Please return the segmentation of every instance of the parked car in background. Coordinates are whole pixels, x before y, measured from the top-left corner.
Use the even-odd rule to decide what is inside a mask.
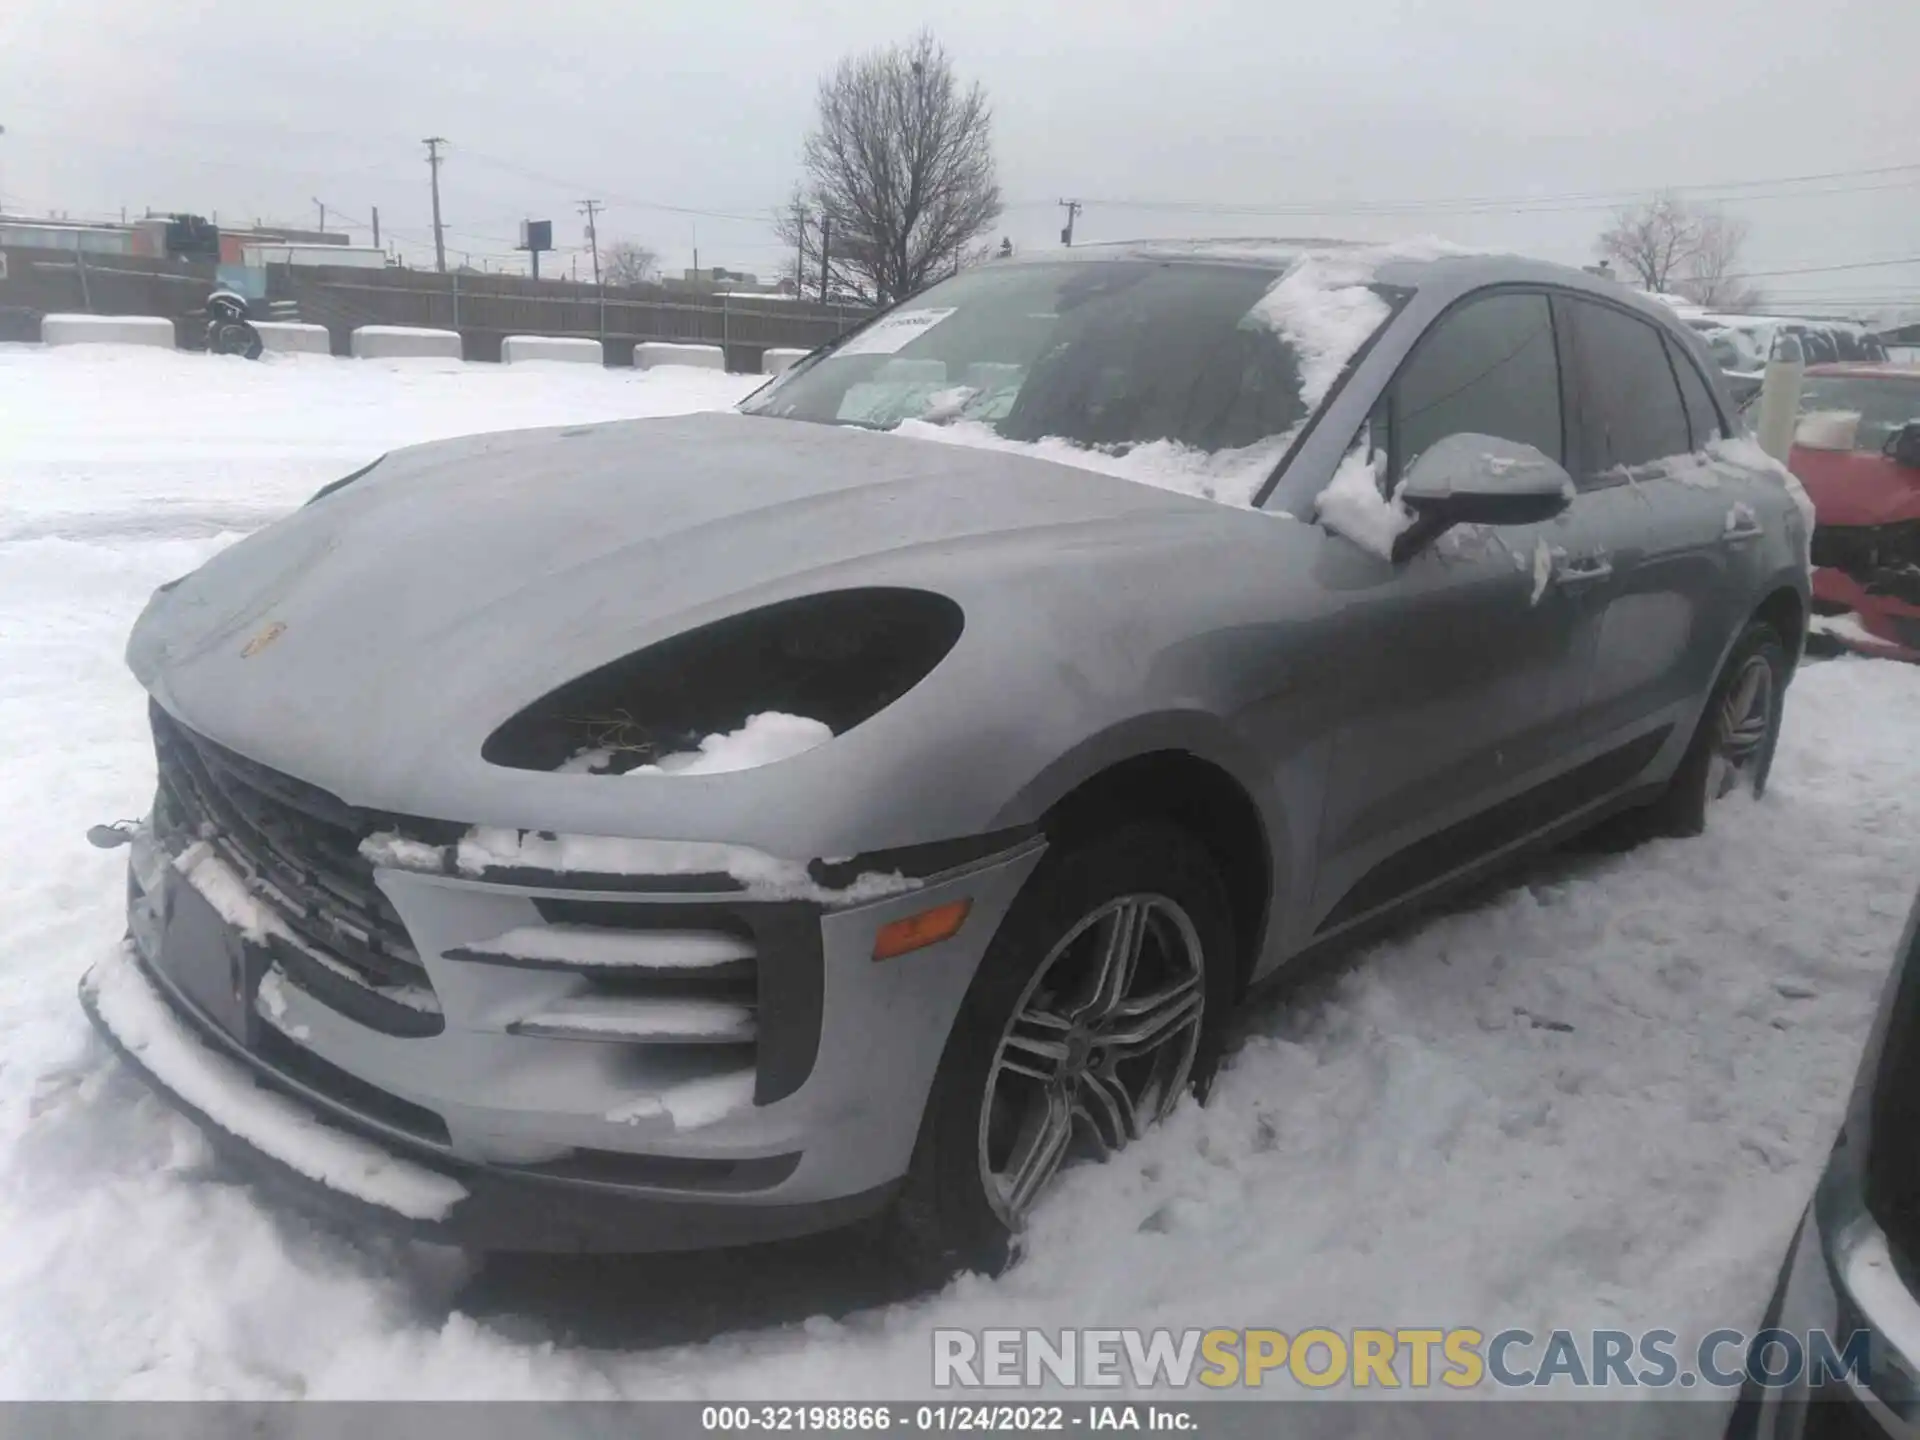
[[[1805,1341],[1812,1331],[1826,1335],[1832,1347],[1860,1365],[1814,1383],[1810,1362],[1778,1388],[1750,1387],[1740,1400],[1726,1432],[1727,1440],[1856,1440],[1911,1436],[1920,1384],[1920,1144],[1920,999],[1920,905],[1910,916],[1862,1058],[1839,1134],[1812,1200],[1790,1244],[1758,1334],[1777,1327]]]
[[[1847,648],[1872,655],[1920,662],[1920,367],[1883,364],[1812,365],[1806,374],[1789,466],[1815,504],[1816,524],[1812,545],[1814,603],[1821,633]]]
[[[1885,362],[1888,358],[1884,345],[1866,326],[1851,322],[1784,317],[1726,315],[1702,312],[1685,315],[1686,323],[1701,334],[1714,360],[1724,374],[1736,404],[1743,405],[1757,394],[1777,336],[1791,334],[1801,342],[1804,360],[1809,364],[1841,362]]]
[[[1311,252],[1243,245],[1094,247],[966,269],[813,355],[729,413],[471,437],[391,454],[157,592],[129,639],[128,662],[149,696],[159,793],[131,843],[128,944],[84,979],[82,1000],[108,1040],[243,1162],[377,1219],[485,1248],[677,1248],[745,1243],[873,1218],[899,1252],[935,1269],[996,1264],[1063,1163],[1125,1146],[1208,1078],[1248,985],[1540,847],[1632,809],[1657,832],[1772,822],[1721,797],[1763,789],[1808,616],[1805,497],[1732,423],[1733,409],[1696,338],[1667,310],[1570,268],[1441,250]]]

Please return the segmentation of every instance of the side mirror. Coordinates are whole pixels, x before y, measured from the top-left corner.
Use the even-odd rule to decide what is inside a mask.
[[[1396,563],[1408,558],[1447,530],[1461,524],[1514,525],[1538,523],[1561,513],[1575,497],[1574,482],[1563,467],[1530,445],[1471,432],[1447,436],[1423,452],[1408,470],[1397,497],[1416,519],[1396,540],[1393,557]]]
[[[1892,434],[1885,443],[1882,451],[1896,463],[1904,467],[1920,468],[1920,420],[1909,420]]]

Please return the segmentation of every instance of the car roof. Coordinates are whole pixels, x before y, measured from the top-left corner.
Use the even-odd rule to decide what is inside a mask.
[[[1829,362],[1808,366],[1807,375],[1822,375],[1900,379],[1920,383],[1920,364],[1888,362]]]
[[[1388,242],[1319,238],[1229,237],[1213,239],[1148,239],[1083,243],[1055,250],[1032,251],[989,264],[1027,264],[1124,260],[1245,265],[1279,272],[1305,254],[1348,255],[1369,263],[1371,282],[1391,287],[1440,292],[1442,298],[1499,283],[1538,284],[1579,291],[1627,305],[1665,324],[1679,326],[1682,318],[1671,306],[1615,280],[1573,267],[1507,253],[1472,250],[1432,240]]]

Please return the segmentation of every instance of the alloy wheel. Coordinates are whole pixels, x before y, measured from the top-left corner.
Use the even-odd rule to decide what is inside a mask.
[[[990,1068],[979,1122],[978,1159],[986,1195],[1002,1222],[1017,1230],[1053,1175],[1073,1155],[1105,1156],[1119,1149],[1172,1109],[1186,1088],[1200,1042],[1205,996],[1204,958],[1196,927],[1184,909],[1164,895],[1134,894],[1113,899],[1084,917],[1055,945],[1030,979],[1003,1030]]]
[[[1714,802],[1740,789],[1757,790],[1763,759],[1771,732],[1776,694],[1775,673],[1765,654],[1755,654],[1748,657],[1729,683],[1715,720],[1707,777],[1707,799]]]

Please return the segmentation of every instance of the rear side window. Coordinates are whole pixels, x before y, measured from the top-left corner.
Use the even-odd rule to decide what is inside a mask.
[[[1692,448],[1698,450],[1710,441],[1723,435],[1722,425],[1710,391],[1691,358],[1679,344],[1668,339],[1670,361],[1678,380],[1689,428]]]
[[[1564,456],[1559,373],[1550,305],[1543,294],[1502,292],[1470,300],[1443,316],[1422,338],[1394,382],[1388,400],[1395,473],[1400,473],[1435,442],[1455,433],[1485,434],[1531,445],[1560,462]]]
[[[1626,312],[1583,299],[1569,298],[1565,304],[1572,323],[1572,350],[1578,383],[1581,443],[1575,470],[1588,479],[1616,467],[1643,465],[1691,450],[1686,410],[1660,333],[1653,325]]]

